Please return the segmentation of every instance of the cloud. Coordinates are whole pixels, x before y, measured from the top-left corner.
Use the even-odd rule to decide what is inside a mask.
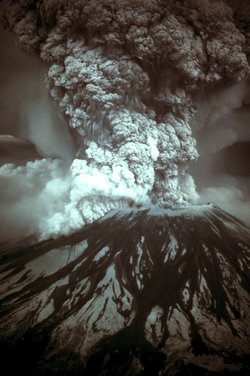
[[[200,196],[200,202],[213,201],[227,211],[241,219],[248,224],[250,223],[250,188],[249,179],[240,176],[242,170],[241,166],[236,164],[242,161],[235,155],[230,155],[230,161],[235,161],[233,170],[235,176],[230,176],[230,169],[225,168],[228,164],[225,159],[228,155],[224,151],[232,145],[238,143],[238,148],[234,150],[240,150],[239,142],[250,142],[250,129],[249,125],[250,111],[248,104],[249,96],[249,85],[247,80],[242,82],[217,89],[214,89],[197,101],[198,110],[192,122],[195,137],[197,141],[197,146],[200,156],[198,162],[192,166],[191,171],[198,185],[198,192]]]
[[[86,224],[90,223],[106,214],[110,210],[120,207],[128,206],[132,202],[136,205],[150,205],[150,200],[147,194],[147,190],[136,186],[133,175],[128,169],[111,166],[108,175],[105,168],[99,170],[88,167],[86,162],[76,158],[68,170],[63,161],[58,159],[43,159],[27,163],[26,165],[17,167],[13,164],[6,164],[0,167],[0,242],[15,241],[20,237],[35,236],[39,239],[46,239],[50,237],[57,237],[64,234],[68,234]]]
[[[230,176],[221,176],[212,182],[217,185],[215,185],[208,187],[202,189],[200,193],[200,200],[202,203],[212,201],[215,203],[227,212],[237,217],[250,226],[250,178],[244,178],[236,179]]]
[[[5,48],[3,52],[3,58],[0,64],[0,79],[1,85],[0,100],[1,116],[0,133],[5,134],[11,134],[28,140],[35,144],[36,147],[42,156],[54,157],[58,157],[67,161],[72,161],[75,153],[75,146],[65,121],[58,113],[47,91],[45,81],[47,68],[34,53],[27,54],[17,50],[14,44],[13,37],[7,32],[0,30],[0,40],[4,42]]]
[[[21,58],[20,70],[15,64],[15,80],[6,83],[3,103],[6,108],[5,118],[12,114],[6,123],[16,132],[32,141],[43,156],[70,160],[67,178],[47,178],[45,173],[42,182],[37,174],[37,210],[47,194],[48,206],[42,204],[41,217],[37,224],[40,236],[65,232],[98,218],[115,206],[149,204],[166,207],[178,207],[188,205],[196,200],[197,196],[193,179],[187,173],[187,168],[198,156],[193,130],[198,141],[199,152],[204,155],[210,155],[238,140],[249,139],[243,113],[238,112],[247,96],[249,66],[246,55],[248,39],[243,27],[239,29],[234,20],[232,10],[226,1],[193,0],[188,2],[165,2],[136,0],[125,5],[122,1],[51,1],[31,6],[31,0],[5,0],[3,4],[3,18],[15,36],[17,45],[30,54]],[[36,167],[38,174],[41,167],[37,162],[22,169],[20,180],[30,181],[29,175]],[[57,109],[50,104],[44,85],[44,74],[47,70],[47,88]],[[77,145],[77,158],[71,163],[75,151],[70,135],[74,135]],[[194,107],[198,104],[199,109],[193,121]],[[23,192],[22,185],[17,178],[16,186]],[[49,170],[51,163],[48,159],[43,162]],[[240,117],[242,126],[239,130],[236,126]],[[29,60],[29,69],[25,68],[26,56]],[[20,194],[20,209],[25,194]],[[39,54],[45,65],[35,58]],[[57,185],[65,188],[62,193]]]
[[[247,101],[249,88],[246,81],[241,82],[223,89],[215,90],[207,96],[207,98],[202,99],[197,102],[198,110],[192,122],[194,133],[198,143],[198,148],[201,154],[212,154],[221,150],[237,142],[246,141],[250,140],[250,132],[249,121],[250,109],[245,105]]]

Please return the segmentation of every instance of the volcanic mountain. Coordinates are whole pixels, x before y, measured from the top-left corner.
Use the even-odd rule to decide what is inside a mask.
[[[175,210],[165,209],[131,209],[112,211],[101,219],[68,236],[41,242],[33,245],[20,244],[1,248],[1,308],[0,319],[2,366],[6,365],[10,374],[16,367],[27,375],[63,374],[100,375],[190,375],[231,374],[244,375],[249,368],[250,344],[250,277],[249,273],[250,253],[250,228],[212,204]]]

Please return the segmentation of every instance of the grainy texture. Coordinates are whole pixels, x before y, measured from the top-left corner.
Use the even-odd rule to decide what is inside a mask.
[[[187,372],[194,367],[194,373],[203,375],[207,372],[247,371],[249,367],[249,291],[250,233],[247,227],[212,204],[179,210],[132,210],[114,211],[102,219],[67,237],[42,242],[32,246],[18,244],[1,250],[1,306],[0,317],[3,359],[20,358],[20,367],[34,374],[56,372],[82,372],[87,375],[125,375],[144,374],[157,375],[160,370],[172,375],[177,374],[182,369]]]
[[[236,83],[246,79],[249,73],[248,55],[249,49],[248,13],[243,11],[246,7],[245,2],[203,0],[171,1],[114,0],[102,1],[34,1],[4,1],[3,6],[3,18],[10,29],[15,33],[18,46],[27,51],[37,50],[50,67],[48,73],[48,86],[51,94],[69,123],[70,127],[74,128],[79,142],[78,157],[86,161],[85,169],[91,176],[97,169],[109,183],[111,197],[118,180],[124,188],[139,193],[132,198],[123,193],[123,204],[133,201],[138,204],[138,196],[159,206],[169,207],[182,206],[194,201],[197,196],[192,178],[186,173],[187,165],[198,156],[190,125],[194,112],[194,96],[201,90]],[[100,217],[105,212],[106,200],[100,193],[93,211]],[[79,175],[82,168],[79,163]],[[117,179],[114,183],[114,173]],[[86,221],[91,221],[91,215]]]

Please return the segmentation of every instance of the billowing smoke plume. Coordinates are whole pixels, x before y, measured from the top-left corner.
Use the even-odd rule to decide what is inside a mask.
[[[192,177],[187,173],[188,164],[199,156],[190,126],[197,107],[203,108],[198,97],[200,93],[219,91],[234,85],[240,93],[246,92],[249,69],[247,56],[250,46],[244,26],[245,13],[241,14],[239,4],[233,1],[193,0],[182,1],[148,0],[94,0],[44,1],[25,0],[17,1],[3,1],[3,19],[8,28],[15,34],[18,47],[26,51],[36,51],[48,66],[47,87],[62,116],[74,132],[78,147],[76,158],[66,176],[55,184],[59,190],[56,194],[59,203],[46,212],[39,224],[45,231],[44,237],[71,229],[101,216],[114,207],[133,205],[153,205],[172,207],[187,205],[198,198]],[[27,178],[47,163],[49,172],[56,162],[46,161],[29,164],[18,171],[11,167],[3,167],[4,174],[12,174],[17,181],[19,176]],[[241,97],[230,101],[229,107],[236,108],[242,101]],[[42,195],[50,201],[49,191],[46,187]],[[49,173],[41,183],[50,184]],[[198,128],[202,128],[204,120],[198,118]],[[227,105],[220,116],[227,114]],[[56,231],[51,221],[59,226]],[[61,190],[60,186],[67,184],[67,188]],[[65,227],[66,221],[71,224]],[[213,115],[213,123],[217,118]],[[78,217],[77,221],[70,219]]]

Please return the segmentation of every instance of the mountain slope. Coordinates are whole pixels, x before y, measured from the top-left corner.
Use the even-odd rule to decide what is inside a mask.
[[[89,375],[158,375],[161,369],[162,374],[180,374],[186,370],[191,374],[228,370],[242,372],[249,367],[248,359],[250,352],[249,298],[250,282],[249,268],[250,258],[250,229],[214,205],[208,205],[176,210],[132,210],[113,211],[100,220],[67,237],[46,241],[27,247],[20,245],[1,250],[1,309],[0,318],[2,351],[10,368],[8,353],[26,373],[43,374],[54,371],[60,374],[67,371]]]

